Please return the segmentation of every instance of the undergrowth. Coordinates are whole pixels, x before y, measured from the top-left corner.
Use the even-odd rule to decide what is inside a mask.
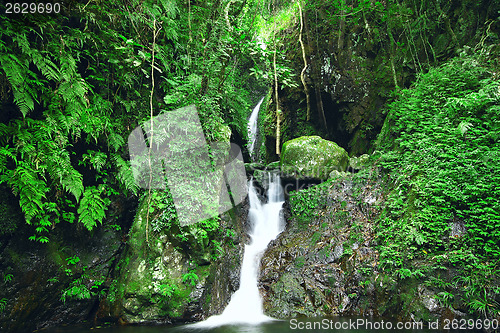
[[[495,317],[499,315],[499,295],[500,253],[500,145],[500,86],[494,65],[480,56],[467,56],[454,59],[439,67],[421,76],[412,88],[402,91],[398,99],[389,106],[389,113],[378,143],[383,152],[373,155],[378,166],[385,170],[386,180],[391,184],[385,207],[378,221],[378,241],[380,245],[382,267],[395,272],[412,271],[413,260],[423,260],[431,268],[427,274],[418,278],[439,290],[438,298],[450,307],[465,308],[483,317]],[[437,272],[449,272],[445,287],[432,280]]]

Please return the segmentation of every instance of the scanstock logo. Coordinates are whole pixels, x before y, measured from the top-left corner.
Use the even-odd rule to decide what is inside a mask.
[[[195,105],[191,105],[177,110],[165,112],[152,119],[152,127],[150,119],[133,130],[128,139],[128,143],[133,174],[137,185],[145,189],[163,189],[169,192],[173,200],[177,212],[177,216],[181,225],[189,225],[218,215],[230,209],[244,200],[247,194],[247,186],[245,169],[240,147],[236,144],[225,142],[217,142],[207,145]]]

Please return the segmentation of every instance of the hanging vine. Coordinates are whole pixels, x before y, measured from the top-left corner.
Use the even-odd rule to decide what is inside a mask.
[[[301,5],[300,0],[297,2],[298,4],[300,19],[300,25],[299,42],[301,46],[303,60],[304,62],[304,66],[301,72],[301,81],[303,85],[304,89],[304,92],[306,96],[307,109],[306,114],[307,114],[306,119],[308,122],[310,119],[310,97],[308,88],[305,79],[305,73],[308,65],[305,50],[304,44],[302,39],[303,25],[304,27],[303,21],[303,17]]]
[[[156,17],[153,20],[153,35],[152,50],[151,79],[151,89],[149,102],[150,108],[150,141],[148,153],[149,178],[148,183],[148,200],[146,220],[146,243],[149,243],[149,231],[148,233],[149,225],[149,219],[151,200],[151,191],[152,175],[153,175],[151,162],[152,152],[154,131],[153,126],[153,97],[155,86],[154,76],[155,60],[155,51],[156,39],[161,29],[161,26],[157,31],[156,26]]]
[[[274,40],[273,38],[274,50],[273,57],[274,79],[275,100],[276,106],[276,154],[280,156],[280,135],[281,137],[280,128],[280,113],[279,106],[278,83],[277,73],[276,56],[277,52],[276,33],[277,35],[276,28],[276,16],[273,19]]]

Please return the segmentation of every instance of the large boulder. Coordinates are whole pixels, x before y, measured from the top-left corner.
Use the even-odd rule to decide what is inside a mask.
[[[347,153],[343,148],[338,146],[335,142],[325,140],[318,136],[304,136],[285,142],[283,146],[281,158],[281,169],[285,174],[294,176],[298,178],[315,178],[324,180],[328,179],[330,173],[334,170],[341,171],[345,171],[349,162],[349,158]]]

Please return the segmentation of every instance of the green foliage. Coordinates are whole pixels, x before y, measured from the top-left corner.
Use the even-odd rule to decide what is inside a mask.
[[[162,284],[159,286],[160,292],[163,296],[170,297],[174,296],[174,295],[178,289],[175,285],[176,284]]]
[[[265,4],[212,2],[192,3],[189,10],[185,5],[173,0],[163,0],[157,3],[134,1],[130,3],[75,3],[64,15],[48,16],[41,20],[36,16],[8,16],[0,22],[0,48],[1,104],[9,109],[0,126],[0,183],[8,185],[17,197],[27,223],[33,225],[34,234],[30,239],[47,243],[51,231],[60,223],[77,221],[89,231],[104,220],[109,198],[125,192],[139,193],[126,154],[126,138],[132,129],[149,118],[151,106],[155,114],[191,104],[197,105],[203,129],[209,141],[228,140],[231,133],[227,125],[246,138],[246,120],[255,90],[263,90],[265,83],[248,77],[248,69],[261,60],[253,53],[258,47],[253,39],[255,9],[264,8]],[[155,86],[152,105],[149,100],[153,78]],[[225,10],[230,10],[229,16],[221,15]],[[5,225],[5,232],[12,230]]]
[[[455,60],[422,76],[414,89],[403,92],[401,98],[392,104],[390,117],[394,117],[393,132],[400,133],[394,142],[398,150],[389,152],[381,157],[380,166],[393,170],[391,174],[396,186],[390,197],[382,222],[389,230],[400,231],[395,233],[385,231],[385,237],[392,238],[404,233],[409,248],[439,250],[445,246],[443,239],[448,237],[450,226],[454,221],[465,221],[467,229],[466,239],[486,256],[499,257],[500,253],[494,245],[500,237],[500,207],[495,199],[500,193],[496,185],[500,179],[500,170],[497,161],[500,151],[498,143],[500,118],[499,113],[498,82],[488,79],[486,69],[480,66],[475,58]]]
[[[149,208],[150,216],[152,216],[151,225],[152,230],[157,234],[167,234],[176,247],[180,248],[199,259],[206,253],[210,253],[213,260],[217,260],[223,252],[221,244],[217,239],[221,236],[219,232],[220,221],[219,217],[212,218],[201,221],[195,224],[182,226],[178,220],[175,205],[168,189],[164,191],[152,191],[151,196],[151,204]]]
[[[101,196],[101,190],[94,187],[88,187],[84,193],[78,209],[79,218],[79,222],[83,224],[88,230],[92,230],[97,224],[97,223],[101,223],[105,216],[105,212],[110,202],[110,199],[103,199]]]
[[[319,185],[313,186],[305,190],[295,191],[291,193],[289,197],[292,215],[300,221],[302,226],[305,227],[314,219],[319,217],[319,209],[323,208],[326,204],[324,198],[328,189],[331,185],[331,181],[327,181]]]
[[[304,267],[306,262],[306,259],[302,256],[300,256],[295,259],[295,267],[300,269]]]
[[[186,283],[186,282],[190,284],[192,286],[196,286],[199,280],[199,277],[192,271],[187,273],[182,276],[182,282]]]
[[[76,255],[74,255],[65,259],[67,265],[61,267],[65,274],[70,280],[69,285],[61,292],[60,300],[64,302],[71,300],[79,300],[90,299],[96,296],[100,297],[105,295],[105,290],[103,284],[105,280],[105,277],[101,275],[101,272],[93,272],[89,270],[87,266],[83,266],[81,259]],[[60,278],[54,277],[47,280],[47,282],[58,282]]]
[[[5,284],[6,283],[10,283],[12,281],[13,275],[14,274],[10,274],[11,273],[7,274],[4,274],[3,279]]]
[[[483,316],[489,317],[497,315],[498,305],[494,299],[498,273],[500,228],[500,207],[497,199],[500,195],[500,105],[499,82],[493,78],[487,60],[477,56],[457,58],[421,76],[412,89],[402,91],[398,99],[389,106],[389,114],[379,139],[379,145],[384,148],[384,153],[376,155],[378,165],[384,169],[391,186],[384,209],[378,221],[378,237],[382,265],[393,270],[402,279],[413,276],[415,272],[408,264],[414,259],[437,260],[432,269],[440,270],[454,267],[459,273],[454,284],[438,278],[429,278],[429,283],[441,289],[436,298],[448,307],[456,298],[456,290],[461,288],[465,295],[463,302],[473,311]],[[449,255],[440,256],[444,250]]]
[[[75,255],[75,256],[70,257],[66,258],[67,263],[70,265],[76,265],[79,261],[80,263],[80,259],[79,257]]]
[[[3,299],[0,299],[0,313],[4,312],[7,306],[8,302],[9,301],[5,298],[1,298]]]

